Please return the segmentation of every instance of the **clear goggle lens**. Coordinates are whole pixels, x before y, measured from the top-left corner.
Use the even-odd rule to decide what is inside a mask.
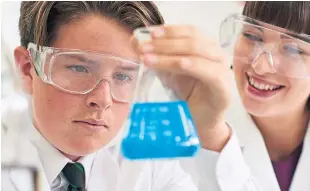
[[[240,62],[248,64],[251,64],[255,62],[263,55],[267,55],[267,60],[270,66],[274,71],[281,75],[294,78],[306,78],[310,76],[310,43],[305,42],[309,37],[301,36],[298,38],[293,37],[295,34],[286,34],[257,24],[253,24],[253,22],[248,22],[249,18],[241,16],[237,17],[232,16],[223,21],[220,30],[220,42],[222,46],[231,56],[234,62]]]

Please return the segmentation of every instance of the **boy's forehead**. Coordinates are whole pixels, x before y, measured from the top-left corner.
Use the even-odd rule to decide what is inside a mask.
[[[52,45],[56,48],[74,49],[87,50],[112,54],[117,55],[135,60],[137,60],[138,56],[135,50],[133,49],[130,38],[131,38],[131,33],[123,27],[116,23],[104,18],[98,16],[89,20],[85,19],[82,19],[77,22],[69,23],[60,27],[57,33],[57,36],[54,44]]]

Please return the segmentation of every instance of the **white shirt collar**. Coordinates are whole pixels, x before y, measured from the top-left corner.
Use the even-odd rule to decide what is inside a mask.
[[[66,157],[40,134],[40,132],[33,126],[27,131],[27,135],[30,140],[36,148],[38,152],[41,163],[46,177],[50,186],[51,186],[53,182],[61,172],[62,170],[68,162],[72,162],[71,160]],[[96,153],[95,153],[88,155],[79,159],[78,162],[79,162],[83,164],[85,170],[86,184],[87,185],[91,170],[92,164],[94,160]]]
[[[94,160],[97,153],[93,153],[84,157],[81,157],[78,161],[79,163],[80,161],[81,165],[82,163],[85,171],[86,185],[87,187],[90,176]]]

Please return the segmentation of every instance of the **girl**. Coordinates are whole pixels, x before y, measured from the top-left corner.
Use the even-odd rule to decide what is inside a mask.
[[[309,39],[310,29],[308,25],[310,16],[310,2],[246,2],[242,15],[232,15],[223,21],[220,32],[221,48],[215,40],[206,38],[192,27],[186,26],[168,26],[153,28],[153,41],[140,45],[140,51],[143,55],[145,64],[156,69],[173,73],[175,77],[176,82],[185,75],[196,83],[189,92],[183,92],[191,109],[204,150],[195,158],[201,162],[195,163],[199,169],[205,169],[205,173],[198,172],[199,183],[209,190],[238,191],[262,190],[267,191],[298,191],[310,189],[310,181],[306,179],[310,176],[310,166],[308,162],[310,158],[310,136],[308,132],[309,113],[310,75],[310,48]],[[231,97],[230,73],[227,52],[232,57],[234,74],[238,92],[240,96]],[[243,104],[238,104],[240,97]],[[184,162],[185,168],[190,164]],[[184,90],[189,88],[184,84]]]

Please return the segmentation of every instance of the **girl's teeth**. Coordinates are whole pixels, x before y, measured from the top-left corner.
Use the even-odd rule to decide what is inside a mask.
[[[256,82],[254,82],[253,85],[258,88],[259,88],[259,84]]]
[[[251,85],[258,89],[263,90],[267,90],[265,91],[269,90],[273,90],[278,88],[281,86],[270,85],[266,84],[268,85],[264,84],[260,84],[253,79],[254,78],[249,77],[249,81],[250,85]]]

